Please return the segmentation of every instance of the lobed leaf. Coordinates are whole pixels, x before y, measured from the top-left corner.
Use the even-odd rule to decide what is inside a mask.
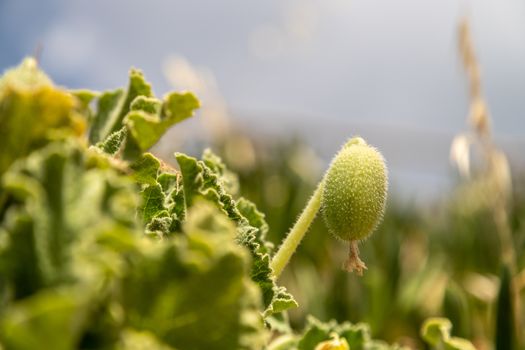
[[[251,276],[253,281],[257,283],[261,291],[265,309],[264,315],[268,316],[297,306],[296,302],[284,287],[277,286],[270,267],[270,261],[271,245],[265,243],[265,236],[268,228],[261,213],[257,211],[254,205],[245,199],[234,200],[232,196],[226,192],[224,183],[231,180],[222,176],[228,172],[219,157],[206,150],[202,160],[198,160],[192,157],[179,153],[175,155],[181,171],[183,182],[185,204],[187,208],[192,206],[194,199],[202,196],[212,202],[232,220],[237,224],[237,235],[236,239],[238,243],[248,248],[252,256]]]
[[[216,209],[196,201],[182,229],[185,234],[157,243],[145,240],[137,233],[138,224],[134,219],[137,206],[136,190],[127,177],[111,170],[102,170],[88,167],[82,148],[75,144],[57,143],[50,145],[18,163],[3,178],[4,189],[16,197],[17,205],[11,207],[0,229],[3,239],[0,251],[0,267],[7,286],[15,292],[11,297],[3,291],[2,299],[8,302],[0,316],[0,341],[11,349],[38,348],[38,342],[45,340],[48,347],[55,349],[88,348],[130,348],[131,338],[160,348],[209,349],[260,349],[266,341],[266,333],[260,313],[261,308],[259,291],[248,276],[249,253],[235,243],[236,225]],[[155,184],[148,184],[159,167],[154,157],[146,155],[140,165],[135,164],[137,178],[144,180],[144,188],[171,194],[181,188],[176,174],[162,173]],[[160,217],[159,212],[150,210],[154,217],[150,224]],[[56,332],[66,330],[67,336],[57,337]],[[150,216],[149,208],[143,211]],[[144,207],[152,208],[151,202]]]
[[[85,127],[85,121],[75,109],[77,101],[70,93],[54,86],[51,80],[39,69],[35,60],[28,58],[19,66],[6,72],[0,79],[0,150],[0,175],[5,172],[15,160],[27,155],[32,151],[42,147],[53,139],[62,138],[70,136],[77,137],[83,134]]]
[[[288,334],[271,342],[268,349],[291,350],[319,350],[338,349],[343,350],[347,349],[356,350],[405,350],[407,349],[395,344],[391,345],[381,341],[371,339],[370,331],[367,325],[363,324],[352,324],[348,322],[337,324],[334,320],[324,323],[309,315],[307,321],[307,325],[303,333],[295,336]]]
[[[424,341],[436,349],[459,350],[475,350],[475,348],[471,342],[467,340],[455,337],[451,337],[450,333],[452,328],[452,324],[447,318],[431,318],[426,320],[421,329],[421,335]]]
[[[118,150],[122,150],[123,156],[127,159],[134,160],[140,157],[141,153],[152,147],[171,126],[193,115],[195,109],[199,108],[199,102],[192,93],[170,93],[161,101],[154,97],[151,87],[139,70],[131,69],[128,87],[126,91],[120,89],[103,93],[98,99],[97,112],[93,115],[89,137],[91,144],[97,144],[101,149],[110,154],[116,154]]]
[[[257,291],[246,276],[248,257],[245,250],[235,245],[232,239],[235,234],[235,225],[215,209],[199,202],[191,211],[184,227],[185,236],[178,236],[148,251],[137,263],[130,275],[124,280],[123,297],[129,327],[149,331],[164,343],[177,348],[192,349],[260,349],[267,338],[259,312],[259,299]]]

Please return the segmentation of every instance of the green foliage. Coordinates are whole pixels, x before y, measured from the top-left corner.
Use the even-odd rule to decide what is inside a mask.
[[[477,348],[492,348],[496,341],[498,291],[502,277],[500,270],[502,263],[499,240],[492,214],[486,211],[479,211],[468,215],[457,209],[477,204],[459,196],[448,197],[449,201],[413,203],[397,200],[395,190],[389,201],[383,221],[372,238],[360,247],[363,260],[368,261],[369,269],[362,278],[350,277],[338,268],[347,251],[327,233],[323,220],[315,220],[291,261],[279,279],[279,283],[286,285],[301,307],[289,311],[290,323],[294,329],[302,328],[309,314],[323,320],[334,318],[338,321],[367,322],[376,337],[418,349],[425,349],[418,332],[425,319],[438,315],[446,317],[454,324],[454,335],[471,340]],[[323,167],[312,146],[291,137],[285,140],[252,137],[250,140],[256,161],[247,170],[234,162],[244,154],[242,149],[232,153],[232,148],[244,134],[232,136],[214,147],[239,175],[243,195],[253,200],[259,209],[265,213],[270,227],[269,240],[281,242],[300,213],[322,175]],[[513,172],[513,199],[508,209],[518,268],[513,280],[521,286],[521,303],[512,304],[511,309],[525,316],[525,304],[523,300],[523,271],[525,264],[525,230],[525,178]],[[516,338],[523,334],[523,321],[520,328],[514,323]],[[444,198],[454,193],[443,193]],[[506,317],[510,321],[511,314],[507,312]]]
[[[396,345],[389,345],[382,341],[372,339],[368,325],[361,323],[357,324],[353,324],[346,322],[339,324],[334,321],[323,323],[313,317],[309,317],[306,328],[301,335],[285,334],[280,337],[275,339],[270,345],[268,349],[277,350],[331,350],[346,350],[350,349],[355,350],[402,350],[407,348]]]
[[[236,175],[228,169],[219,157],[207,149],[200,160],[181,153],[174,154],[179,167],[175,169],[147,152],[169,127],[191,116],[200,103],[191,93],[170,93],[158,100],[141,73],[132,69],[127,89],[99,93],[82,90],[70,91],[56,87],[31,58],[0,78],[0,321],[0,348],[11,349],[69,349],[337,349],[401,349],[372,339],[367,325],[318,321],[311,317],[304,332],[297,334],[291,330],[286,311],[297,306],[295,299],[273,279],[270,264],[275,249],[268,239],[269,229],[265,217],[251,201],[237,195],[239,184]]]
[[[150,136],[148,147],[158,139],[164,130],[158,129],[152,134],[124,123],[130,112],[139,108],[150,114],[144,96],[151,95],[151,90],[138,72],[132,70],[128,92],[98,95],[86,92],[71,93],[54,87],[33,61],[25,61],[22,66],[9,72],[2,80],[2,126],[17,134],[28,147],[10,150],[16,135],[10,135],[2,154],[6,170],[1,178],[0,273],[0,342],[6,349],[38,349],[43,344],[54,349],[93,348],[141,349],[140,344],[159,349],[223,349],[227,348],[260,349],[268,338],[261,313],[263,300],[261,289],[250,279],[251,253],[234,242],[239,233],[236,225],[210,203],[194,198],[191,207],[185,205],[181,174],[164,166],[151,154],[143,153],[130,163],[121,160],[117,155],[125,150],[132,137]],[[188,117],[198,104],[192,94],[172,94],[167,96],[160,112],[162,128]],[[71,116],[91,122],[90,138],[98,147],[87,147],[77,131],[55,132],[55,117],[67,119]],[[33,118],[36,132],[22,135],[22,125],[27,130],[27,118]],[[57,96],[64,99],[64,113],[56,113]],[[253,218],[255,224],[264,227],[264,220]],[[99,110],[92,112],[90,105],[96,102]],[[250,216],[257,211],[245,210]],[[152,241],[148,236],[162,239]]]
[[[127,90],[119,89],[103,93],[98,97],[96,113],[92,113],[91,124],[89,131],[89,142],[95,144],[107,153],[113,155],[120,151],[125,159],[132,160],[139,158],[142,153],[150,148],[156,143],[169,127],[190,117],[199,106],[199,102],[192,93],[179,93],[173,92],[165,96],[163,100],[155,99],[150,85],[139,70],[132,69]]]
[[[236,201],[225,189],[231,179],[225,176],[225,169],[220,159],[207,150],[201,161],[180,153],[176,154],[183,180],[185,206],[190,207],[196,198],[203,197],[216,204],[237,226],[237,232],[236,241],[248,248],[252,256],[253,264],[251,274],[252,278],[260,287],[262,292],[266,316],[275,312],[280,312],[298,305],[283,287],[278,287],[273,279],[270,266],[270,255],[271,245],[266,243],[265,238],[268,229],[262,213],[258,212],[254,205],[242,197]]]
[[[501,270],[501,283],[498,296],[497,305],[496,327],[495,334],[495,350],[508,349],[516,349],[516,324],[513,305],[513,298],[511,286],[512,280],[510,270],[508,266],[503,266]]]
[[[156,245],[138,259],[132,271],[123,281],[122,307],[126,312],[130,328],[150,331],[165,343],[178,348],[199,349],[258,349],[265,343],[266,336],[259,313],[260,307],[259,292],[247,276],[247,269],[249,258],[247,252],[233,242],[235,231],[234,225],[214,208],[205,203],[200,203],[190,210],[184,229],[185,236],[174,237],[169,244]]]
[[[46,74],[39,70],[34,59],[28,58],[18,67],[7,71],[0,80],[0,174],[1,176],[16,159],[28,155],[31,151],[40,147],[62,134],[78,136],[84,132],[85,122],[75,109],[77,102],[68,92],[55,88]]]
[[[475,350],[475,348],[470,341],[456,337],[451,337],[450,333],[452,328],[452,324],[448,319],[442,318],[430,318],[423,324],[421,332],[422,337],[433,349],[440,350]]]

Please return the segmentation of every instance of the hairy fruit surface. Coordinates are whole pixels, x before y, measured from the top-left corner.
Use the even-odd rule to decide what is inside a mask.
[[[374,230],[380,221],[384,212],[388,188],[387,170],[383,156],[373,147],[369,146],[361,137],[355,137],[348,141],[332,161],[331,165],[326,174],[323,189],[321,203],[324,220],[330,232],[338,238],[345,241],[354,241],[366,239]]]

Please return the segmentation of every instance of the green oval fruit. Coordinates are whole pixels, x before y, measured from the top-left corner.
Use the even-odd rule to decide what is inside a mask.
[[[348,141],[332,161],[331,165],[325,176],[321,202],[323,217],[330,232],[338,238],[345,241],[352,241],[363,240],[372,233],[380,221],[384,212],[388,188],[387,170],[383,156],[374,148],[370,146],[360,137],[355,137]]]

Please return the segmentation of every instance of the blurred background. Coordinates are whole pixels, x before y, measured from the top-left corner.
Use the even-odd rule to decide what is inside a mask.
[[[467,1],[370,0],[366,1],[334,0],[275,0],[252,2],[237,0],[170,1],[166,0],[132,1],[0,0],[0,70],[15,65],[25,56],[41,50],[40,61],[56,82],[72,88],[85,87],[98,90],[119,87],[126,81],[129,66],[142,68],[160,96],[171,88],[187,89],[188,79],[169,79],[167,74],[174,65],[189,64],[203,79],[203,83],[217,91],[227,107],[227,114],[236,126],[243,126],[255,132],[286,135],[297,133],[326,161],[350,135],[360,134],[383,151],[388,160],[394,190],[407,199],[437,197],[452,184],[448,162],[448,146],[454,134],[465,126],[467,92],[457,53],[456,29],[459,18],[467,14],[471,20],[488,99],[495,118],[494,131],[499,142],[508,152],[514,166],[524,168],[525,160],[517,149],[525,149],[525,64],[525,4],[522,0],[494,1],[485,0]],[[218,96],[201,96],[205,106]]]
[[[498,331],[497,315],[506,299],[501,292],[506,269],[510,271],[511,304],[518,316],[524,309],[517,303],[525,288],[525,156],[525,2],[518,0],[498,1],[343,0],[217,1],[130,1],[0,0],[0,71],[17,64],[26,55],[36,54],[42,66],[58,84],[71,88],[112,89],[126,84],[129,67],[141,68],[159,96],[173,89],[194,91],[203,103],[198,116],[171,130],[153,150],[169,162],[175,149],[197,155],[210,145],[240,177],[240,194],[256,202],[270,223],[270,240],[279,242],[305,204],[331,158],[349,136],[360,135],[383,152],[390,170],[390,197],[384,222],[374,237],[362,245],[363,257],[370,268],[362,279],[338,270],[347,249],[330,237],[319,219],[281,280],[297,298],[302,306],[289,314],[293,327],[301,327],[308,312],[319,318],[369,322],[375,336],[417,347],[419,326],[426,316],[445,315],[455,323],[454,334],[472,339],[479,349],[489,349]],[[462,36],[459,25],[464,17],[469,19],[470,36]],[[468,62],[465,45],[475,52],[474,61]],[[515,333],[524,330],[515,322]]]

